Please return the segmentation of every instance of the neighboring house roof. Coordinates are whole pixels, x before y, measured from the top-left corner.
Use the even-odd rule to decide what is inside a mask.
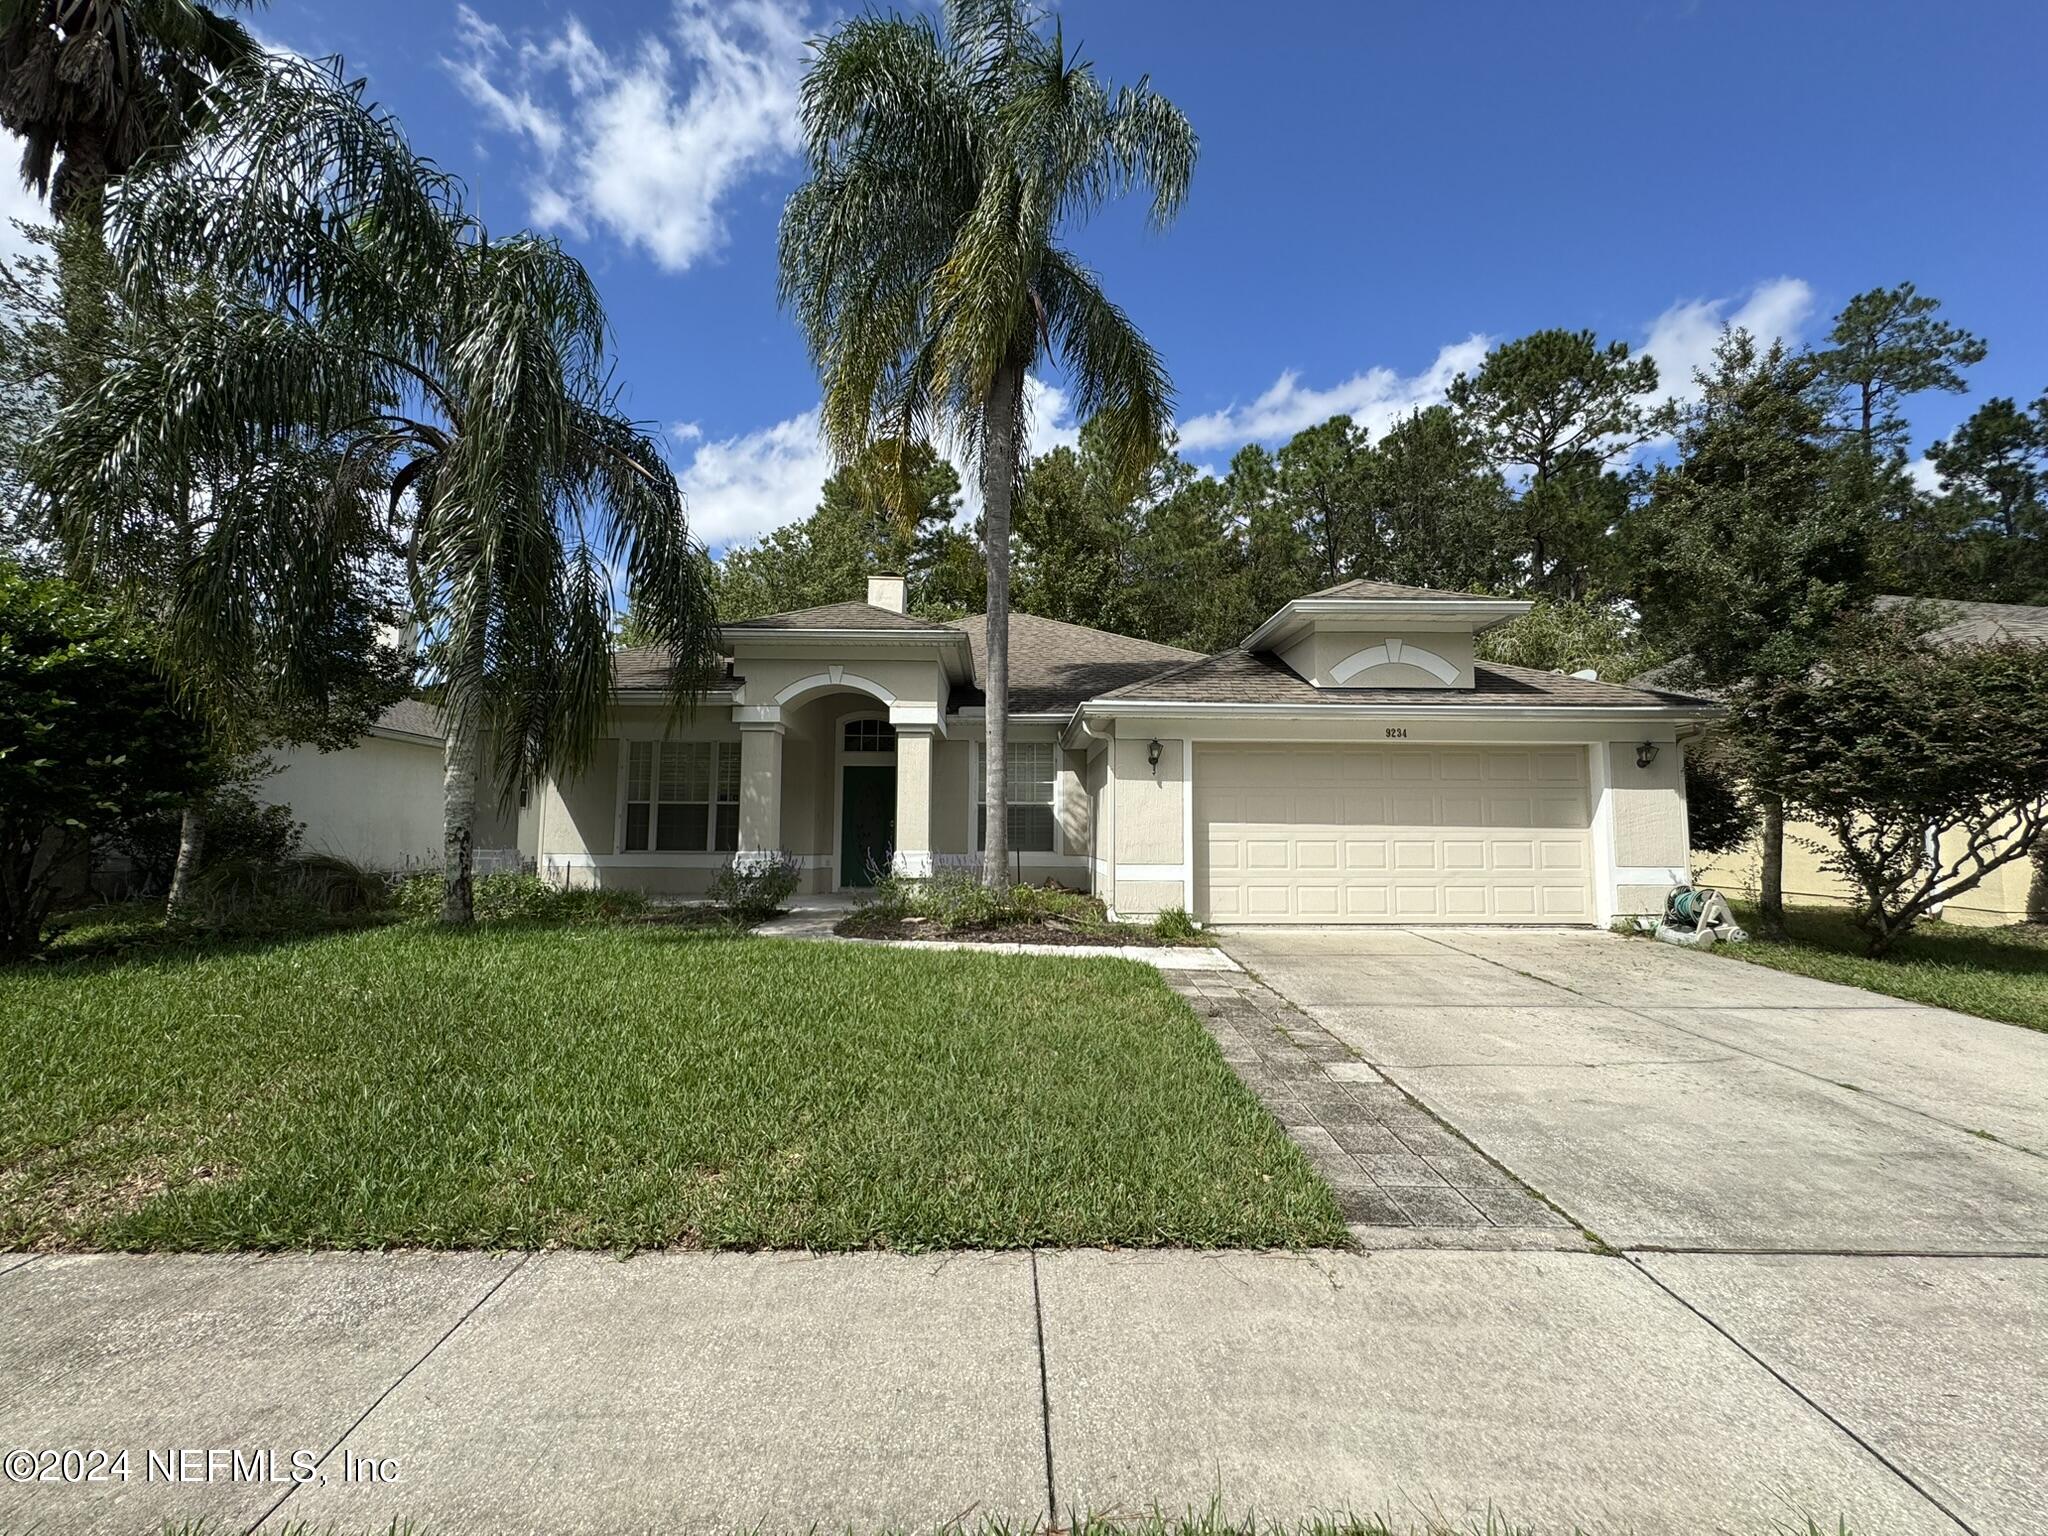
[[[923,631],[945,632],[950,626],[937,622],[907,615],[859,601],[850,601],[724,623],[720,628],[726,632],[833,630]]]
[[[1554,673],[1484,662],[1476,663],[1473,689],[1354,687],[1317,688],[1270,653],[1237,649],[1191,662],[1101,696],[1102,703],[1141,702],[1304,706],[1369,705],[1408,709],[1553,707],[1567,709],[1605,708],[1713,710],[1708,700],[1668,691],[1595,681]]]
[[[1939,645],[1957,645],[2011,640],[2048,644],[2048,607],[1913,597],[1887,593],[1876,598],[1874,606],[1880,610],[1895,609],[1913,603],[1923,604],[1939,620],[1927,635]],[[1688,687],[1701,696],[1714,697],[1714,692],[1690,680],[1692,664],[1689,656],[1682,656],[1632,678],[1632,686],[1655,688]]]
[[[1015,611],[1010,617],[1009,706],[1013,714],[1068,714],[1083,701],[1200,657],[1201,653]],[[977,681],[985,676],[987,615],[970,615],[950,624],[968,637]],[[984,704],[981,688],[955,688],[949,707],[955,710]]]
[[[1928,635],[1938,643],[1948,645],[2013,640],[2048,643],[2048,606],[2039,606],[1941,599],[1918,599],[1897,595],[1883,595],[1875,601],[1879,610],[1897,608],[1916,601],[1924,604],[1943,620]]]
[[[425,700],[405,699],[393,704],[382,712],[372,728],[376,731],[431,739],[437,741],[444,739],[444,715],[439,707]]]

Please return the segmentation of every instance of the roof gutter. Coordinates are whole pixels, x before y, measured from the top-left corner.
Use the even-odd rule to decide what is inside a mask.
[[[1444,719],[1474,721],[1565,721],[1585,719],[1615,722],[1640,721],[1671,722],[1711,720],[1726,712],[1718,706],[1578,705],[1508,706],[1335,703],[1311,705],[1201,702],[1164,700],[1121,699],[1087,702],[1078,707],[1075,718],[1085,723],[1085,717],[1170,717],[1310,720],[1360,718]]]

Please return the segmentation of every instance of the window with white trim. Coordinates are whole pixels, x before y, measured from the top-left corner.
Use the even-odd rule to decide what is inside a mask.
[[[694,852],[736,850],[741,750],[736,743],[631,741],[627,743],[621,852]]]
[[[844,728],[844,750],[849,753],[887,753],[896,751],[896,732],[893,724],[886,719],[866,718],[847,721]]]
[[[1014,852],[1054,852],[1056,829],[1056,746],[1049,742],[1014,742],[1008,746],[1006,794],[1009,847]],[[986,784],[976,783],[976,846],[986,846]]]

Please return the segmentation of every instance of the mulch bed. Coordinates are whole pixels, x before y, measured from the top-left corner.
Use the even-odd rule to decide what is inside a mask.
[[[1053,923],[954,928],[926,919],[888,919],[856,913],[835,925],[834,932],[843,937],[888,940],[941,940],[955,942],[999,944],[1016,943],[1048,944],[1081,947],[1119,947],[1129,945],[1169,948],[1144,928],[1081,928]]]

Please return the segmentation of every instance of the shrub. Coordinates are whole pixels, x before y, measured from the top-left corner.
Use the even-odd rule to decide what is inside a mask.
[[[153,664],[142,636],[76,588],[62,581],[29,579],[9,562],[0,559],[0,956],[27,956],[41,948],[58,897],[75,894],[92,829],[173,809],[204,784],[205,741],[195,721],[182,711]]]
[[[801,880],[801,868],[796,858],[785,850],[769,854],[752,853],[730,859],[711,884],[708,894],[710,902],[735,924],[753,925],[774,916],[795,892]]]
[[[272,770],[260,756],[232,765],[222,782],[204,797],[205,834],[198,871],[248,860],[271,866],[283,866],[301,854],[304,825],[294,819],[289,806],[264,803],[254,792],[254,785]],[[140,817],[118,825],[105,841],[106,850],[125,856],[132,867],[132,890],[139,894],[153,894],[168,889],[179,849],[181,816],[177,812]]]
[[[649,901],[643,893],[628,889],[556,886],[533,874],[498,873],[478,878],[473,885],[474,915],[479,922],[578,923],[612,921],[644,914]],[[443,876],[423,872],[404,879],[392,894],[392,906],[403,918],[413,921],[437,921],[442,907]]]
[[[295,931],[325,926],[337,919],[351,919],[386,910],[391,899],[385,878],[344,858],[328,855],[302,855],[275,862],[246,855],[209,863],[192,888],[190,903],[180,914],[195,927],[244,932]]]
[[[1164,942],[1184,942],[1196,938],[1198,930],[1191,916],[1185,908],[1176,906],[1161,911],[1154,919],[1152,929],[1154,936]]]

